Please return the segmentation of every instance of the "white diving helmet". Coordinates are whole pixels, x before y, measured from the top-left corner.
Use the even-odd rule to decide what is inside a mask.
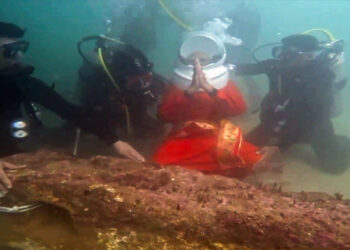
[[[202,65],[203,71],[209,84],[216,89],[221,89],[226,86],[229,78],[229,70],[233,69],[234,65],[224,65],[226,58],[226,51],[224,43],[220,38],[211,32],[203,31],[199,31],[197,32],[193,32],[187,35],[180,49],[179,61],[177,66],[174,70],[173,79],[172,78],[173,83],[181,89],[185,90],[191,85],[194,68],[193,61],[190,60],[194,53],[199,53],[205,55],[209,61]]]

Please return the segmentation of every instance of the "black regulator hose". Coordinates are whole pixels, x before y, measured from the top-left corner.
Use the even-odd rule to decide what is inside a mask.
[[[77,48],[78,52],[85,62],[91,65],[94,64],[92,63],[87,59],[82,50],[82,44],[85,42],[93,40],[97,40],[102,39],[101,35],[91,35],[93,36],[88,36],[81,39],[77,44]]]
[[[282,43],[278,42],[273,42],[275,43],[270,43],[264,44],[260,46],[253,50],[252,55],[253,60],[256,62],[260,62],[262,60],[259,60],[256,56],[257,51],[259,51],[261,49],[268,47],[274,46]]]

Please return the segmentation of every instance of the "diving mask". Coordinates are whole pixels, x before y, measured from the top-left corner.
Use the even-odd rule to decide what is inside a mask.
[[[13,58],[17,56],[19,51],[20,52],[24,53],[28,50],[29,44],[29,42],[25,41],[19,41],[15,42],[2,45],[1,48],[5,49],[4,50],[3,54],[5,58]]]
[[[298,58],[306,61],[315,61],[333,63],[336,59],[343,51],[343,40],[338,40],[333,42],[321,43],[320,45],[316,50],[308,51],[304,51],[299,49],[295,47],[287,46],[277,46],[272,49],[272,54],[274,58],[280,59],[284,58],[289,60]]]
[[[273,57],[277,58],[278,59],[282,59],[282,58],[290,60],[290,59],[301,58],[304,60],[308,60],[309,61],[313,60],[318,57],[321,53],[322,52],[321,50],[309,51],[303,51],[297,48],[293,47],[282,46],[278,46],[273,48],[272,53]]]

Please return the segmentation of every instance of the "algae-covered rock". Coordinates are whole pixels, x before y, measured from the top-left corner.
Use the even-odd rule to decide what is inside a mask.
[[[47,151],[40,151],[36,153],[16,155],[5,160],[19,164],[28,164],[27,168],[10,172],[9,177],[13,180],[14,187],[7,196],[6,202],[14,203],[43,202],[57,206],[68,211],[74,223],[92,226],[98,229],[98,240],[113,249],[127,249],[128,245],[137,249],[147,242],[147,249],[158,249],[163,246],[167,249],[189,249],[193,248],[228,249],[350,249],[350,201],[319,193],[283,193],[276,189],[267,190],[233,179],[220,176],[208,175],[178,167],[161,168],[148,164],[139,164],[126,160],[104,157],[95,157],[89,160],[85,160]],[[119,248],[112,248],[112,244],[119,245]]]

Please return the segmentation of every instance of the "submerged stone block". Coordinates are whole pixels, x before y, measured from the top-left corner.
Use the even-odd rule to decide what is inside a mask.
[[[184,244],[182,249],[190,249],[192,243],[194,247],[220,249],[242,247],[250,249],[350,249],[350,201],[341,199],[322,193],[284,193],[277,188],[267,188],[260,186],[254,186],[238,180],[214,175],[205,175],[199,172],[177,167],[161,168],[147,164],[140,164],[121,159],[100,156],[87,160],[47,151],[40,151],[36,153],[15,155],[6,159],[10,162],[18,164],[27,164],[28,168],[8,172],[14,187],[6,198],[6,202],[21,204],[40,201],[62,208],[69,213],[74,223],[93,226],[100,229],[100,241],[108,240],[113,230],[129,231],[130,237],[125,236],[113,239],[120,244],[132,244],[123,242],[128,239],[141,241],[134,234],[143,234],[148,243],[154,239],[159,244],[172,245],[159,235],[166,235],[167,239],[173,239]],[[153,235],[147,239],[146,234]]]

